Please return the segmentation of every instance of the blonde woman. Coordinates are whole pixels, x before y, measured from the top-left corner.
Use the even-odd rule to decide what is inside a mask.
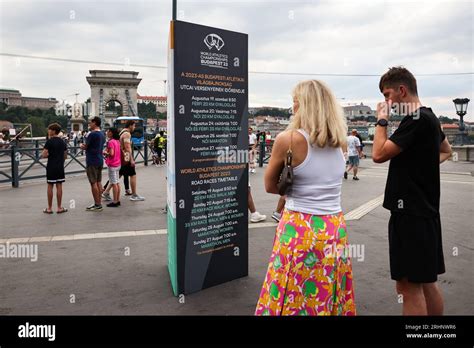
[[[347,129],[341,108],[329,88],[318,79],[300,82],[293,91],[293,100],[294,118],[287,130],[278,135],[275,141],[270,161],[265,173],[265,188],[268,193],[278,193],[277,184],[290,144],[293,155],[294,182],[287,192],[285,208],[278,226],[268,269],[256,308],[256,315],[356,315],[355,309],[351,262],[348,253],[347,228],[340,205],[342,180],[345,168],[345,162],[343,154],[345,150]]]

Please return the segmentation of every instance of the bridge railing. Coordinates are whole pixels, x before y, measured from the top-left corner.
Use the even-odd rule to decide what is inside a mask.
[[[46,171],[47,159],[41,158],[44,143],[40,141],[36,141],[27,148],[25,143],[19,144],[14,143],[10,144],[8,148],[0,148],[0,183],[4,183],[11,182],[12,187],[18,188],[21,181],[40,179],[46,177]],[[65,172],[65,176],[82,173],[85,173],[86,169],[85,158],[85,151],[75,142],[75,146],[68,146],[67,151],[67,158],[64,164]],[[136,164],[143,164],[148,167],[149,154],[151,151],[151,143],[146,140],[143,145],[134,147],[134,158]]]
[[[263,167],[264,164],[268,164],[269,159],[270,159],[274,141],[273,140],[269,142],[266,142],[262,141],[258,144],[257,149],[257,153],[258,163],[259,167]]]

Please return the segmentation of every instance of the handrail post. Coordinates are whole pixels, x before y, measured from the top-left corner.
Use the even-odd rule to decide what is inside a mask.
[[[147,166],[148,166],[148,142],[146,138],[144,140],[144,165]]]
[[[39,160],[39,140],[35,140],[35,156],[36,160]]]
[[[16,145],[13,145],[11,149],[11,165],[12,171],[11,175],[12,181],[12,187],[17,188],[19,187],[19,180],[18,165],[19,159],[16,157],[19,156],[19,152],[17,152]]]
[[[259,167],[263,167],[264,160],[265,154],[265,142],[263,141],[261,141],[260,145],[259,162]]]

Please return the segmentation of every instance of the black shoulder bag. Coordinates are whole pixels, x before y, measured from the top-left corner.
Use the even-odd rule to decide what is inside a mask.
[[[293,131],[291,131],[290,145],[288,150],[286,156],[285,164],[282,171],[280,175],[279,181],[277,185],[278,189],[279,196],[284,196],[289,188],[293,183],[294,175],[292,166],[292,143]]]

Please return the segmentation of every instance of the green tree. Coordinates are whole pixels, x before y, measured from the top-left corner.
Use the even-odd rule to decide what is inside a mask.
[[[439,116],[439,119],[440,123],[445,124],[453,124],[455,121],[455,119],[452,119],[448,117],[444,116]]]
[[[47,126],[45,125],[44,118],[39,117],[35,116],[30,116],[25,122],[31,124],[33,133],[32,136],[35,137],[45,136],[46,134],[46,130]]]
[[[157,119],[158,117],[158,113],[157,113],[155,104],[151,103],[139,103],[137,108],[139,117],[146,119],[149,118],[153,119]]]

